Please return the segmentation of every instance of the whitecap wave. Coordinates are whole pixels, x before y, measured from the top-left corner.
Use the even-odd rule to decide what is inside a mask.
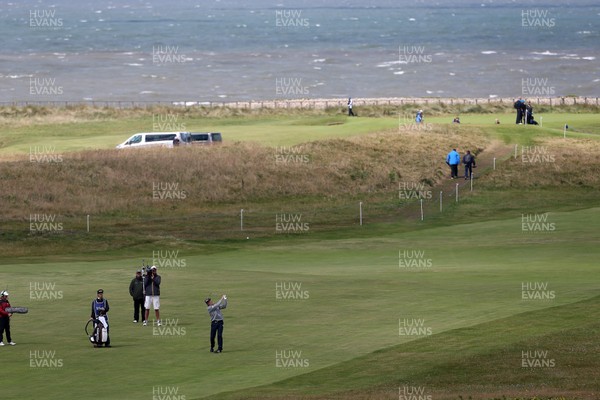
[[[543,52],[532,52],[531,54],[537,55],[541,55],[554,56],[558,55],[558,53],[551,52],[547,50]]]

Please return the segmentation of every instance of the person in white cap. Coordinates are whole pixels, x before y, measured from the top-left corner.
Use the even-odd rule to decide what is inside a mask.
[[[416,115],[415,121],[419,124],[419,123],[423,122],[424,117],[423,114],[423,110],[418,110],[417,114]]]
[[[158,275],[156,266],[152,266],[150,270],[146,275],[144,280],[145,294],[145,317],[143,323],[146,327],[150,308],[151,306],[155,309],[156,324],[161,327],[160,315],[159,311],[160,305],[160,289],[161,279],[160,275]]]
[[[2,291],[0,294],[0,347],[5,345],[3,341],[4,332],[6,332],[7,340],[9,345],[15,345],[16,343],[12,341],[10,327],[10,318],[13,314],[7,312],[6,309],[11,307],[8,299],[9,293],[6,291]]]
[[[223,295],[220,300],[215,304],[210,297],[205,299],[205,303],[207,306],[207,310],[210,316],[211,320],[211,325],[210,342],[211,346],[210,351],[212,353],[221,353],[223,350],[223,327],[224,323],[223,320],[223,316],[221,310],[227,308],[227,296]],[[214,350],[215,344],[215,336],[217,336],[218,346],[217,351]]]

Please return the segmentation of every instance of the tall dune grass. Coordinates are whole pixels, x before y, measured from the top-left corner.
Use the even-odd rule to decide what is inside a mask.
[[[62,162],[38,163],[24,159],[1,163],[0,168],[3,189],[0,195],[0,207],[4,218],[22,218],[30,213],[51,213],[65,215],[129,213],[138,214],[152,214],[175,208],[181,212],[202,210],[225,203],[255,202],[301,198],[338,199],[344,197],[397,191],[399,181],[433,185],[447,175],[447,167],[444,162],[447,152],[453,147],[481,152],[490,143],[485,137],[476,133],[459,130],[452,132],[446,126],[423,132],[405,131],[392,131],[351,138],[313,142],[302,146],[272,148],[248,143],[234,143],[222,146],[149,149],[88,151],[63,155]],[[153,196],[156,187],[162,185],[185,193],[185,199],[156,200]]]

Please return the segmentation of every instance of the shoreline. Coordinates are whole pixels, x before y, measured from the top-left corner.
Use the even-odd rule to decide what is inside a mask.
[[[335,98],[321,99],[281,99],[241,101],[221,101],[205,102],[190,100],[152,101],[111,101],[107,100],[99,101],[86,100],[76,101],[22,101],[0,102],[0,107],[21,107],[34,106],[59,108],[73,106],[127,108],[161,106],[180,107],[221,107],[225,108],[258,109],[264,108],[271,109],[301,108],[308,109],[324,109],[332,107],[347,107],[347,98]],[[449,105],[506,104],[512,105],[516,98],[501,97],[493,98],[473,98],[431,97],[425,98],[397,97],[386,97],[382,98],[353,98],[354,106],[385,106],[424,105],[442,104]],[[537,105],[561,106],[566,105],[587,105],[600,106],[600,97],[532,97],[520,96]]]

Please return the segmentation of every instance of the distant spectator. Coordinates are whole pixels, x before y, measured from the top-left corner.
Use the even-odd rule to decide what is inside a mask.
[[[495,124],[500,124],[500,121],[497,117],[495,120]]]
[[[416,115],[415,120],[417,124],[423,122],[424,118],[423,114],[423,110],[419,110]]]
[[[460,124],[460,119],[458,116],[454,118],[453,123]]]
[[[534,120],[533,112],[533,108],[531,104],[531,101],[528,101],[526,105],[526,123],[529,124],[534,125],[538,125],[537,121]]]
[[[468,149],[463,157],[463,163],[465,167],[465,180],[471,179],[472,177],[472,169],[476,167],[476,163],[475,158]]]
[[[351,97],[348,100],[347,107],[348,105],[348,116],[355,116],[354,112],[353,111],[353,101]]]
[[[519,98],[519,99],[515,101],[514,106],[514,107],[517,111],[516,122],[516,124],[522,124],[523,122],[526,111],[526,105],[524,100],[520,97]]]
[[[456,150],[457,149],[452,149],[452,151],[448,153],[446,160],[446,162],[449,166],[451,170],[451,179],[456,179],[458,176],[458,166],[460,163],[461,158],[459,154]]]

